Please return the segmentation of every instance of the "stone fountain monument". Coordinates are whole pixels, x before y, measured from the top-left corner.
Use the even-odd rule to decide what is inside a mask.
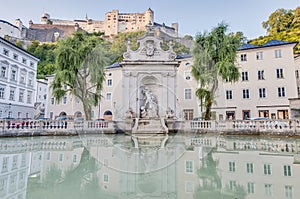
[[[124,53],[124,59],[120,64],[122,68],[123,78],[122,77],[123,99],[123,103],[127,116],[129,117],[133,116],[135,122],[131,132],[132,135],[155,134],[168,134],[168,128],[165,121],[167,116],[170,119],[179,117],[180,110],[176,109],[177,100],[176,95],[177,68],[180,64],[175,60],[176,55],[173,51],[171,43],[169,43],[169,49],[165,52],[161,47],[163,40],[157,37],[153,29],[149,26],[147,31],[143,36],[138,39],[139,48],[135,51],[130,49],[130,40],[127,45],[127,52]]]

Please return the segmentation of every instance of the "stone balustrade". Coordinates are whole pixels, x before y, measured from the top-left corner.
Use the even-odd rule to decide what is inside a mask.
[[[300,120],[236,120],[216,121],[210,120],[212,121],[189,121],[190,125],[185,125],[190,127],[191,130],[195,130],[201,132],[215,131],[220,132],[227,134],[264,134],[283,135],[292,136],[296,135],[300,135]]]
[[[108,131],[106,132],[112,131],[113,133],[114,129],[113,122],[107,121],[71,121],[43,120],[42,121],[38,120],[0,120],[0,136],[17,136],[48,135],[70,135],[74,134],[75,135],[79,133],[79,132],[92,131],[96,133],[99,132]]]

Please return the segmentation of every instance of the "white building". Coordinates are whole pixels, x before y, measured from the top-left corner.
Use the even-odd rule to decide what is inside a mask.
[[[11,36],[9,37],[20,38],[21,36],[21,32],[19,28],[19,27],[8,22],[0,19],[0,37]]]
[[[295,63],[293,51],[294,46],[298,43],[294,42],[288,42],[272,40],[261,46],[246,44],[239,48],[237,55],[237,67],[239,68],[241,76],[239,81],[235,83],[221,82],[216,96],[216,105],[211,109],[216,115],[216,120],[231,119],[244,119],[254,117],[265,117],[275,119],[289,119],[291,110],[290,108],[289,99],[298,97],[295,69]]]
[[[36,82],[36,88],[35,105],[35,118],[42,118],[45,116],[45,112],[47,101],[48,89],[48,85],[47,80],[42,79],[38,79]]]
[[[140,47],[137,51],[129,51],[124,54],[124,61],[120,63],[116,63],[106,68],[106,77],[102,92],[102,97],[98,105],[92,109],[91,117],[93,119],[99,118],[112,119],[124,119],[129,109],[133,112],[134,117],[140,117],[140,107],[145,106],[143,90],[147,89],[151,91],[158,101],[157,114],[158,117],[165,117],[167,109],[172,110],[177,118],[182,118],[191,119],[196,116],[200,116],[198,101],[194,94],[197,87],[197,83],[193,78],[191,74],[191,56],[176,57],[175,53],[171,49],[167,51],[163,51],[159,46],[161,42],[152,31],[147,36],[143,36],[139,39]],[[70,118],[80,117],[84,116],[82,104],[75,96],[65,96],[61,102],[56,102],[49,87],[49,94],[47,112],[45,117],[54,119],[58,116],[66,114]],[[48,86],[53,80],[54,76],[48,76]],[[153,49],[148,47],[153,44]]]
[[[15,118],[33,118],[34,114],[34,100],[35,92],[36,76],[38,59],[23,49],[9,42],[2,38],[0,38],[0,105],[0,118],[6,118],[4,117]]]

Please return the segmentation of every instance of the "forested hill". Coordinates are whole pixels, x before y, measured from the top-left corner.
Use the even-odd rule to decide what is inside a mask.
[[[262,36],[249,42],[251,44],[257,45],[261,45],[266,43],[271,40],[278,40],[294,42],[298,42],[298,43],[294,50],[294,53],[299,54],[300,54],[300,7],[295,8],[297,9],[291,10],[284,9],[282,8],[275,11],[269,16],[268,20],[263,22],[262,24],[263,28],[267,29],[268,35],[266,36]]]

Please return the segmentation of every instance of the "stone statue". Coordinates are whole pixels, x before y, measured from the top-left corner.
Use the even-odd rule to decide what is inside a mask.
[[[174,112],[169,106],[166,111],[166,118],[169,119],[173,119],[175,117]]]
[[[156,98],[153,94],[149,89],[146,88],[142,90],[142,94],[144,95],[144,105],[142,108],[141,106],[141,116],[142,118],[144,114],[145,118],[147,116],[151,118],[156,117],[158,117],[158,106]],[[143,113],[142,111],[144,111],[147,113],[142,114]],[[143,107],[143,110],[142,109]]]

